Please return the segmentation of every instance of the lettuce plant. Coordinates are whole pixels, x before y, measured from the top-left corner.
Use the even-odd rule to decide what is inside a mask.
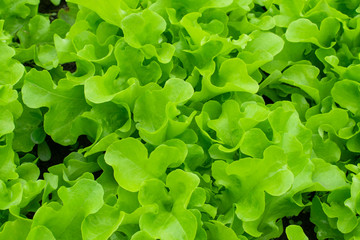
[[[68,0],[0,0],[0,240],[194,240],[309,239],[360,240],[360,5],[360,0]]]

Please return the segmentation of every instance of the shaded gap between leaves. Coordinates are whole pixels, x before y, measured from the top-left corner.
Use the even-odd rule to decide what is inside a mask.
[[[56,6],[49,0],[40,0],[40,2],[38,6],[38,12],[41,13],[53,13],[58,11],[63,8],[67,8],[67,4],[65,0],[61,0],[60,4],[57,6]]]
[[[303,210],[298,216],[294,216],[289,218],[286,217],[282,219],[283,223],[283,228],[284,230],[282,235],[278,238],[276,239],[281,240],[286,240],[288,239],[285,232],[286,227],[290,225],[295,224],[298,222],[301,222],[300,226],[301,226],[304,232],[309,239],[317,239],[317,237],[314,228],[316,227],[315,226],[310,220],[310,212],[306,210]]]
[[[48,161],[42,161],[40,159],[37,163],[38,168],[39,166],[40,172],[40,179],[44,179],[43,176],[44,173],[47,172],[49,167],[62,163],[65,157],[69,155],[72,151],[71,150],[71,146],[64,146],[53,141],[50,136],[46,136],[45,142],[48,144],[51,154],[51,159]]]
[[[64,71],[68,71],[72,73],[74,73],[77,69],[76,63],[74,62],[71,62],[63,64],[62,65]]]
[[[48,172],[48,168],[55,165],[63,163],[64,158],[66,157],[72,152],[76,149],[84,147],[86,147],[92,144],[85,135],[81,135],[78,139],[76,144],[69,146],[64,146],[53,141],[51,137],[47,136],[45,140],[49,147],[51,154],[51,159],[48,161],[38,161],[37,164],[40,170],[40,179],[43,179],[43,173]]]

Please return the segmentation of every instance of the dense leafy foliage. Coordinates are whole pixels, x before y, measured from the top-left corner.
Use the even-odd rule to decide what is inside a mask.
[[[293,240],[313,239],[360,240],[360,232],[360,0],[75,0],[43,2],[36,0],[0,0],[0,239],[29,240],[116,240],[194,240],[276,239],[281,236]]]

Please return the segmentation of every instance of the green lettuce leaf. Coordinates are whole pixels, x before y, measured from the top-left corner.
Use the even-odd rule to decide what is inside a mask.
[[[69,89],[62,89],[58,86],[56,89],[50,74],[46,71],[38,71],[34,69],[28,73],[22,89],[23,93],[23,101],[28,107],[33,108],[47,107],[49,110],[44,117],[44,131],[48,134],[57,142],[61,143],[64,145],[70,145],[75,143],[78,136],[82,134],[82,129],[73,129],[76,122],[81,114],[89,109],[91,107],[85,101],[84,96],[83,87],[79,86]],[[62,113],[60,114],[57,109],[62,109]]]
[[[187,152],[185,144],[180,140],[171,140],[166,142],[159,146],[148,156],[148,151],[144,145],[139,140],[132,138],[125,138],[125,139],[115,142],[109,146],[105,155],[105,161],[114,168],[114,176],[120,186],[129,191],[133,192],[138,191],[145,180],[149,179],[162,177],[168,167],[178,167],[185,159]]]
[[[50,233],[56,239],[75,239],[73,238],[81,239],[81,232],[80,227],[85,217],[97,212],[103,206],[103,195],[104,193],[101,185],[92,180],[81,179],[74,186],[69,188],[61,187],[58,191],[59,198],[62,200],[62,204],[55,202],[42,206],[35,214],[31,228],[30,235],[37,233],[38,234],[48,234],[44,236],[51,236]]]

